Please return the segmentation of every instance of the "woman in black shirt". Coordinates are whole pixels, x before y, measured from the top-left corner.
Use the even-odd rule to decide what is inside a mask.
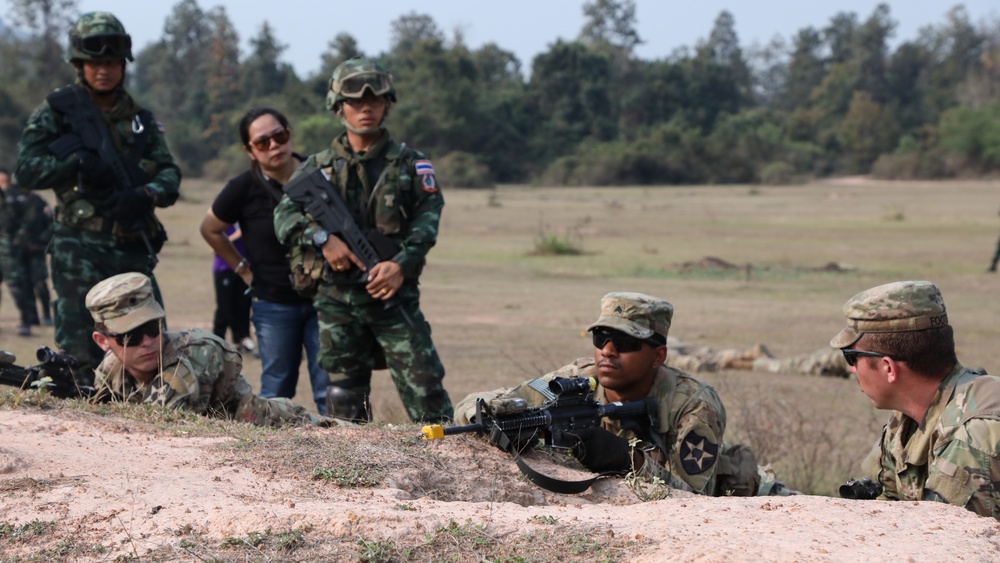
[[[253,297],[252,314],[262,366],[260,396],[293,398],[296,390],[299,368],[304,348],[317,412],[325,415],[328,374],[315,363],[318,350],[318,331],[317,316],[310,300],[299,295],[292,287],[286,247],[279,243],[274,233],[273,210],[282,197],[282,188],[303,158],[292,152],[290,139],[291,131],[286,117],[273,108],[259,107],[251,110],[240,120],[239,129],[243,149],[250,158],[250,169],[230,180],[216,198],[201,224],[200,233],[216,253],[237,272],[251,289]],[[239,222],[246,247],[246,256],[241,256],[224,234],[225,227]]]

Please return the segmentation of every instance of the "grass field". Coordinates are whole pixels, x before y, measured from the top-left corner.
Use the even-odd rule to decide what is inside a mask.
[[[878,284],[906,278],[936,281],[944,293],[963,363],[999,371],[997,275],[984,273],[998,236],[997,205],[1000,182],[954,183],[884,183],[843,180],[835,182],[776,188],[754,186],[574,189],[505,186],[493,191],[448,190],[439,240],[422,278],[422,305],[448,373],[445,382],[454,402],[475,390],[511,385],[592,353],[584,328],[597,317],[600,297],[609,291],[639,291],[666,298],[676,306],[671,336],[721,349],[763,343],[778,357],[822,349],[844,323],[840,307],[853,293]],[[749,441],[792,487],[828,494],[853,471],[876,438],[886,413],[874,411],[853,380],[731,372],[705,375],[719,390],[729,412],[730,441]],[[159,214],[170,234],[157,270],[171,327],[210,326],[214,304],[209,251],[196,229],[220,185],[192,179],[183,183],[183,201]],[[50,327],[32,338],[15,337],[16,313],[8,293],[0,310],[0,346],[27,360],[39,344],[52,344]],[[402,423],[406,418],[386,371],[375,374],[373,401],[377,420]],[[533,253],[541,237],[576,245],[583,253],[552,256]],[[709,255],[743,267],[730,272],[682,267]],[[311,407],[307,378],[302,376],[295,401]],[[256,385],[260,366],[251,357],[244,366],[248,379]],[[821,268],[832,262],[851,268],[833,273]]]

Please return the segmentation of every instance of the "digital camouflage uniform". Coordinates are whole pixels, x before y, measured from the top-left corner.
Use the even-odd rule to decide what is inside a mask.
[[[940,384],[922,420],[918,421],[896,410],[892,413],[880,439],[862,465],[863,473],[883,485],[882,500],[933,500],[965,507],[981,515],[1000,519],[1000,378],[986,374],[983,370],[969,369],[957,362]],[[863,291],[846,302],[843,309],[848,325],[830,341],[831,346],[838,349],[852,347],[865,333],[908,332],[948,326],[949,322],[943,297],[935,284],[923,280],[888,283]]]
[[[159,373],[148,383],[141,383],[133,377],[112,350],[107,351],[103,360],[95,371],[95,388],[127,402],[153,404],[188,410],[203,415],[227,418],[264,426],[271,426],[288,423],[317,423],[321,420],[286,398],[265,399],[254,394],[249,384],[241,374],[242,358],[232,346],[210,332],[200,329],[162,334]],[[98,284],[87,293],[86,304],[96,324],[113,333],[122,334],[146,323],[164,319],[163,309],[155,300],[150,279],[141,273],[127,273],[114,276]]]
[[[863,470],[871,479],[883,483],[882,499],[892,500],[933,500],[965,507],[981,515],[1000,519],[1000,378],[984,374],[979,370],[968,369],[958,364],[944,380],[920,423],[899,412],[893,412],[883,431],[881,439],[866,460]]]
[[[412,421],[438,421],[452,419],[452,405],[442,382],[445,372],[432,340],[430,328],[419,307],[418,280],[429,251],[435,244],[444,201],[430,162],[424,155],[392,140],[388,132],[383,129],[380,138],[362,154],[354,154],[345,132],[333,141],[331,148],[308,157],[304,165],[322,169],[337,189],[360,229],[373,228],[398,246],[398,252],[390,258],[402,268],[404,282],[396,294],[399,305],[386,309],[383,301],[372,298],[365,289],[366,276],[353,266],[345,273],[334,273],[317,249],[318,260],[312,274],[320,280],[314,302],[318,315],[320,334],[319,365],[332,374],[328,402],[345,390],[366,400],[370,390],[371,370],[379,367],[375,361],[382,353],[403,405]],[[313,236],[324,229],[303,212],[303,206],[284,196],[275,210],[275,228],[279,241],[290,248],[313,247]],[[293,260],[292,271],[302,271],[304,265]],[[336,73],[359,59],[353,59],[338,67]],[[338,413],[338,405],[330,404],[328,412]],[[288,182],[294,182],[301,169]]]
[[[153,199],[140,229],[115,221],[108,206],[109,197],[120,187],[116,184],[90,185],[81,182],[81,150],[60,160],[50,148],[50,144],[73,132],[66,116],[55,110],[47,99],[31,114],[20,140],[15,176],[19,185],[32,190],[53,189],[57,199],[56,222],[50,247],[52,282],[57,295],[54,309],[55,341],[90,369],[102,360],[103,354],[91,341],[89,316],[84,304],[84,296],[93,285],[113,274],[132,271],[143,272],[151,278],[158,297],[160,292],[151,273],[155,264],[139,234],[143,229],[157,247],[165,237],[151,207],[168,207],[178,200],[181,173],[170,152],[161,127],[149,111],[140,107],[120,85],[114,107],[103,114],[116,148],[121,155],[134,185],[144,188]],[[73,35],[124,33],[120,23],[110,14],[95,12],[83,15],[71,32],[69,57],[73,60],[107,58],[86,56],[73,49]],[[79,83],[65,88],[85,88]]]
[[[242,375],[242,359],[239,353],[226,341],[203,329],[191,329],[185,331],[164,334],[161,373],[148,384],[141,384],[126,374],[122,364],[112,352],[107,352],[103,361],[95,370],[97,389],[110,389],[114,395],[128,402],[153,404],[187,410],[203,415],[233,419],[262,426],[275,426],[283,424],[316,423],[319,419],[287,398],[264,398],[254,394],[250,385]]]
[[[758,468],[751,450],[745,446],[724,445],[727,412],[714,388],[684,371],[661,365],[654,374],[648,397],[654,397],[659,405],[657,431],[663,443],[670,451],[666,454],[653,444],[641,440],[636,447],[643,451],[644,462],[637,474],[648,480],[659,479],[670,487],[707,495],[789,494],[762,468]],[[602,316],[588,328],[609,327],[643,340],[657,333],[665,338],[672,319],[673,306],[664,300],[637,293],[611,293],[602,298]],[[541,406],[547,399],[537,388],[548,389],[547,382],[555,377],[598,377],[594,358],[580,358],[574,362],[544,376],[513,388],[469,395],[456,405],[456,424],[469,424],[475,415],[477,399],[522,398],[531,406]],[[629,430],[622,430],[618,421],[604,419],[601,426],[621,437],[630,439],[638,437]],[[602,404],[608,402],[604,388],[599,383],[593,397]]]

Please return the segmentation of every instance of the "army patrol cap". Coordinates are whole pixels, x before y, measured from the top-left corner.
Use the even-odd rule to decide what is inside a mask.
[[[142,273],[131,272],[117,275],[99,282],[87,294],[85,302],[95,322],[104,324],[109,332],[120,334],[125,333],[152,320],[164,318],[165,312],[154,296],[151,280]]]
[[[588,331],[601,327],[611,328],[642,340],[650,339],[655,333],[666,339],[672,319],[673,311],[673,305],[666,300],[639,293],[625,292],[608,293],[602,298],[601,307],[601,317],[588,327]]]
[[[933,283],[926,281],[902,281],[882,285],[860,292],[844,304],[843,311],[849,324],[829,342],[833,348],[844,348],[852,345],[866,333],[875,333],[917,331],[947,326],[949,324],[944,301],[939,288]]]

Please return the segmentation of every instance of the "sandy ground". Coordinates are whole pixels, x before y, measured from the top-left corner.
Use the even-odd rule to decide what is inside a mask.
[[[141,423],[67,409],[45,410],[22,408],[0,411],[0,530],[34,521],[57,522],[52,531],[26,543],[0,539],[0,561],[35,555],[62,542],[105,545],[107,552],[70,558],[74,560],[198,560],[192,556],[163,557],[189,532],[214,542],[256,530],[306,528],[313,543],[355,541],[358,537],[398,542],[423,535],[454,520],[484,525],[496,537],[527,532],[551,523],[636,542],[627,557],[635,561],[864,561],[1000,561],[1000,524],[955,507],[933,503],[853,501],[811,496],[756,498],[708,498],[679,494],[642,505],[620,480],[606,480],[584,495],[559,495],[541,491],[518,476],[516,469],[501,453],[474,439],[452,439],[424,446],[449,459],[472,459],[476,464],[451,476],[453,498],[441,500],[442,494],[420,496],[412,475],[399,473],[374,488],[346,488],[247,463],[223,448],[235,438],[172,437]],[[483,466],[494,467],[509,484],[507,502],[480,500],[490,484],[483,481]],[[333,435],[351,441],[367,429],[288,429],[307,438]],[[357,560],[343,552],[332,560]]]

